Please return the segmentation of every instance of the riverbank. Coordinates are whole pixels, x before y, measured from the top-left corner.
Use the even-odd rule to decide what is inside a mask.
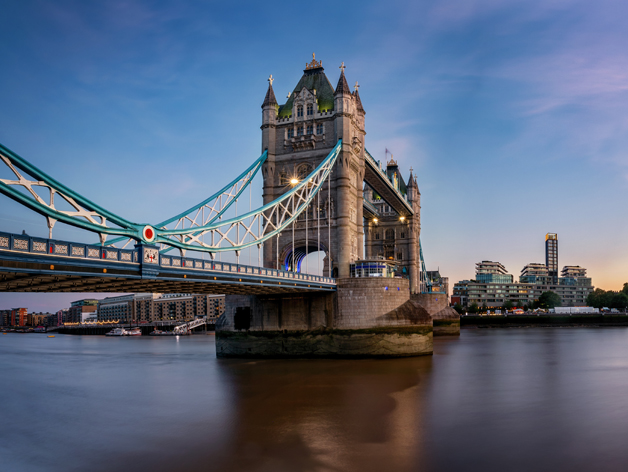
[[[623,314],[594,314],[590,315],[517,315],[461,316],[460,321],[461,327],[484,328],[527,327],[570,327],[585,326],[589,327],[602,326],[628,326],[628,315]]]

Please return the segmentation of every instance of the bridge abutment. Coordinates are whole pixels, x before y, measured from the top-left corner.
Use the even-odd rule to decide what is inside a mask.
[[[449,306],[449,302],[447,294],[443,293],[421,293],[419,294],[414,294],[410,297],[419,304],[424,307],[433,319],[433,336],[460,335],[460,316],[454,309]]]
[[[227,296],[225,312],[216,325],[216,348],[218,357],[393,357],[427,355],[432,354],[432,319],[427,311],[410,298],[408,279],[363,278],[346,278],[338,280],[338,292],[331,294],[303,294],[264,296],[242,295]]]

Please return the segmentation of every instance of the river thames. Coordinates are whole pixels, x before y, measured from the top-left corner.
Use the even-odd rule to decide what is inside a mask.
[[[0,454],[3,472],[24,471],[396,471],[625,471],[628,465],[628,328],[530,328],[526,329],[463,329],[460,338],[436,338],[433,356],[387,360],[228,360],[215,358],[215,336],[112,338],[93,336],[10,334],[0,336]]]

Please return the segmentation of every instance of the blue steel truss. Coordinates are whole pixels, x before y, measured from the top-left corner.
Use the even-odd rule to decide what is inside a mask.
[[[0,192],[47,218],[51,238],[53,225],[58,221],[99,234],[103,246],[108,235],[122,236],[118,241],[129,239],[148,244],[160,244],[180,249],[207,252],[213,257],[216,252],[235,251],[237,255],[243,249],[262,243],[286,230],[310,204],[329,176],[339,154],[342,143],[341,139],[314,171],[282,196],[258,209],[224,221],[217,221],[242,193],[266,159],[266,152],[237,178],[217,193],[190,209],[157,225],[140,224],[131,222],[108,211],[65,186],[40,170],[0,143],[0,158],[15,175],[16,179],[0,179]],[[67,202],[74,210],[68,211],[55,208],[55,196]],[[45,200],[34,190],[38,187],[45,189],[49,197]],[[175,228],[166,227],[175,222]],[[205,219],[204,210],[210,214]],[[202,212],[200,224],[197,220]],[[205,242],[208,237],[212,242]]]

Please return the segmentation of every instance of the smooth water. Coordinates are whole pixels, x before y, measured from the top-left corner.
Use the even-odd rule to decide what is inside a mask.
[[[216,360],[214,336],[117,338],[29,334],[0,335],[0,470],[5,471],[348,471],[628,471],[628,329],[621,328],[464,329],[460,338],[436,339],[433,357],[380,360]]]

